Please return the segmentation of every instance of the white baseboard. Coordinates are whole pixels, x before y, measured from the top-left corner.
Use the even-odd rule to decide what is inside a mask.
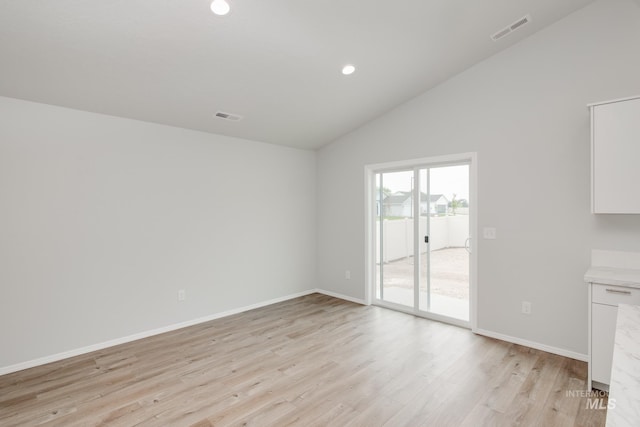
[[[187,327],[262,307],[300,297],[315,293],[325,293],[315,289],[310,290],[273,299],[243,307],[222,312],[175,324],[131,335],[84,347],[63,352],[0,368],[0,375],[3,375],[61,360],[122,344]]]
[[[355,298],[345,295],[321,289],[315,289],[315,292],[318,293],[329,296],[348,301],[363,305],[367,305],[365,301],[362,299]]]
[[[496,332],[480,329],[476,329],[472,331],[477,334],[516,344],[555,354],[577,360],[588,362],[588,355],[575,352],[527,340],[502,334]]]
[[[141,339],[191,326],[281,302],[308,295],[318,293],[363,305],[367,305],[364,300],[321,289],[312,289],[306,291],[277,298],[234,309],[151,330],[64,352],[59,353],[4,367],[0,367],[0,375],[5,375],[11,373],[73,357]],[[563,356],[582,361],[588,361],[587,355],[566,350],[482,329],[476,329],[472,332],[481,335]]]

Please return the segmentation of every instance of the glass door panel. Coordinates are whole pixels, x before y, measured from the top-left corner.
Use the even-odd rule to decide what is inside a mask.
[[[376,269],[376,297],[380,300],[414,308],[415,304],[414,277],[414,197],[413,193],[414,181],[414,170],[390,172],[376,174]]]
[[[469,164],[451,166],[435,167],[420,170],[421,200],[424,194],[424,210],[421,205],[421,236],[428,236],[429,243],[422,242],[420,247],[421,257],[419,281],[419,310],[467,321],[469,320],[469,253],[468,249],[469,235]],[[426,224],[422,226],[423,219]]]

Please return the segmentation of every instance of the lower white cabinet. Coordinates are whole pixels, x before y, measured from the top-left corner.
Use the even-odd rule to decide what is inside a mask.
[[[609,385],[610,381],[616,323],[617,313],[617,307],[603,304],[592,303],[592,338],[591,361],[591,376],[592,380],[602,384]]]
[[[640,305],[640,289],[632,287],[591,283],[590,296],[590,317],[589,328],[590,338],[589,361],[589,369],[590,387],[607,390],[610,383],[617,315],[618,304],[625,304]]]

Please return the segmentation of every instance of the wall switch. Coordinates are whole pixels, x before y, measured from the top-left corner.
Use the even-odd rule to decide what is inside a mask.
[[[351,274],[350,270],[346,270],[345,273],[345,278],[346,280],[350,280],[351,278]]]
[[[527,301],[523,301],[522,304],[522,314],[530,315],[531,313],[531,303]]]
[[[179,290],[178,293],[178,301],[184,301],[186,298],[186,291],[184,290]]]
[[[483,230],[483,238],[486,239],[496,239],[497,237],[496,228],[492,227],[484,227]]]

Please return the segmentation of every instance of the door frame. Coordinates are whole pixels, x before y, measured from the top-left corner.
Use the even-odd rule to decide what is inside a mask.
[[[375,296],[376,245],[374,240],[376,223],[375,190],[375,174],[418,168],[425,168],[454,165],[464,163],[469,163],[469,206],[470,210],[469,223],[470,245],[469,274],[470,310],[468,322],[418,310],[387,302],[377,302],[378,305],[419,316],[468,328],[475,332],[477,328],[477,303],[478,295],[477,272],[478,246],[477,229],[478,207],[477,199],[478,177],[477,153],[473,152],[463,153],[365,165],[364,169],[365,201],[365,287],[364,292],[366,305],[372,305]]]

